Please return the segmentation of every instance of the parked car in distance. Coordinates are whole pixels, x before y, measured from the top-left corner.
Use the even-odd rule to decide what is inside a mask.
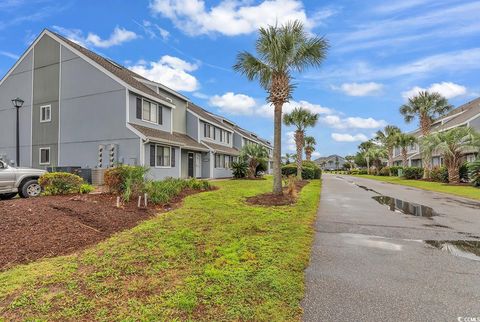
[[[8,164],[0,160],[0,200],[10,199],[16,196],[18,192],[21,198],[26,198],[39,196],[41,192],[41,188],[38,182],[39,177],[47,171],[36,169],[19,167],[19,168],[9,166]]]

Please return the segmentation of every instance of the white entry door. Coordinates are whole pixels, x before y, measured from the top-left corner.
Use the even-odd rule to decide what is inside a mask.
[[[200,178],[202,177],[201,172],[201,154],[197,153],[196,156],[195,164],[196,166],[195,176],[198,178]]]

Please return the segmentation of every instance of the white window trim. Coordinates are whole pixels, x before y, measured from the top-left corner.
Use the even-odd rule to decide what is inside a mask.
[[[44,105],[40,106],[40,123],[44,123],[51,122],[51,115],[52,113],[51,104],[47,104],[49,105]],[[42,112],[44,108],[48,108],[49,110],[49,118],[44,120],[42,120]]]
[[[50,147],[42,147],[40,148],[39,149],[39,165],[50,165],[51,163],[51,151]],[[48,151],[48,156],[49,158],[48,163],[41,162],[41,156],[42,150],[48,150],[49,152]]]
[[[142,121],[149,123],[154,124],[158,126],[163,126],[163,109],[162,112],[162,123],[158,123],[158,109],[161,108],[162,108],[161,105],[156,102],[150,100],[144,99],[143,97],[141,98],[142,102],[141,108],[142,114]],[[150,104],[154,103],[157,107],[157,122],[149,121],[151,120],[146,120],[144,117],[144,111],[143,107],[144,101],[149,102]]]
[[[171,161],[172,155],[172,147],[164,145],[156,144],[155,145],[155,168],[163,169],[167,169],[173,168],[172,165],[172,159]],[[170,150],[169,156],[169,166],[161,166],[157,165],[157,155],[158,155],[157,151],[158,147],[167,148]]]

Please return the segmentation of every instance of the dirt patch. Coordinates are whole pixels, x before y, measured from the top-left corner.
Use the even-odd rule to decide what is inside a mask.
[[[280,206],[294,204],[297,199],[287,194],[286,193],[287,189],[285,186],[283,189],[283,194],[279,195],[271,193],[267,193],[247,198],[245,202],[256,205],[269,206]],[[297,194],[304,188],[309,182],[308,180],[303,180],[295,182]]]
[[[115,233],[136,226],[139,222],[152,217],[159,212],[164,212],[179,207],[183,199],[187,196],[199,192],[194,190],[184,190],[180,195],[176,197],[167,204],[146,209],[137,208],[136,202],[129,203],[120,208],[116,208],[116,196],[107,194],[72,195],[64,196],[48,196],[36,198],[0,201],[0,271],[8,269],[15,265],[28,263],[43,258],[69,254],[105,239]]]

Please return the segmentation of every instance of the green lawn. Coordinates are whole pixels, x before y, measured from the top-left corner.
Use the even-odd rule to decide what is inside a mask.
[[[269,180],[248,181],[244,180],[215,182],[221,189],[188,197],[181,208],[144,222],[131,230],[123,232],[79,254],[49,259],[14,268],[0,274],[0,320],[85,320],[123,321],[180,320],[299,320],[301,316],[300,302],[304,294],[304,270],[308,262],[313,235],[313,223],[319,199],[321,184],[319,180],[313,181],[303,189],[296,205],[271,208],[250,206],[243,201],[245,197],[269,191],[273,182]]]
[[[431,191],[446,193],[468,198],[480,200],[480,189],[472,186],[454,186],[442,183],[416,180],[408,180],[398,177],[379,176],[369,175],[355,175],[358,177],[366,178],[384,182],[386,182],[408,186]]]

